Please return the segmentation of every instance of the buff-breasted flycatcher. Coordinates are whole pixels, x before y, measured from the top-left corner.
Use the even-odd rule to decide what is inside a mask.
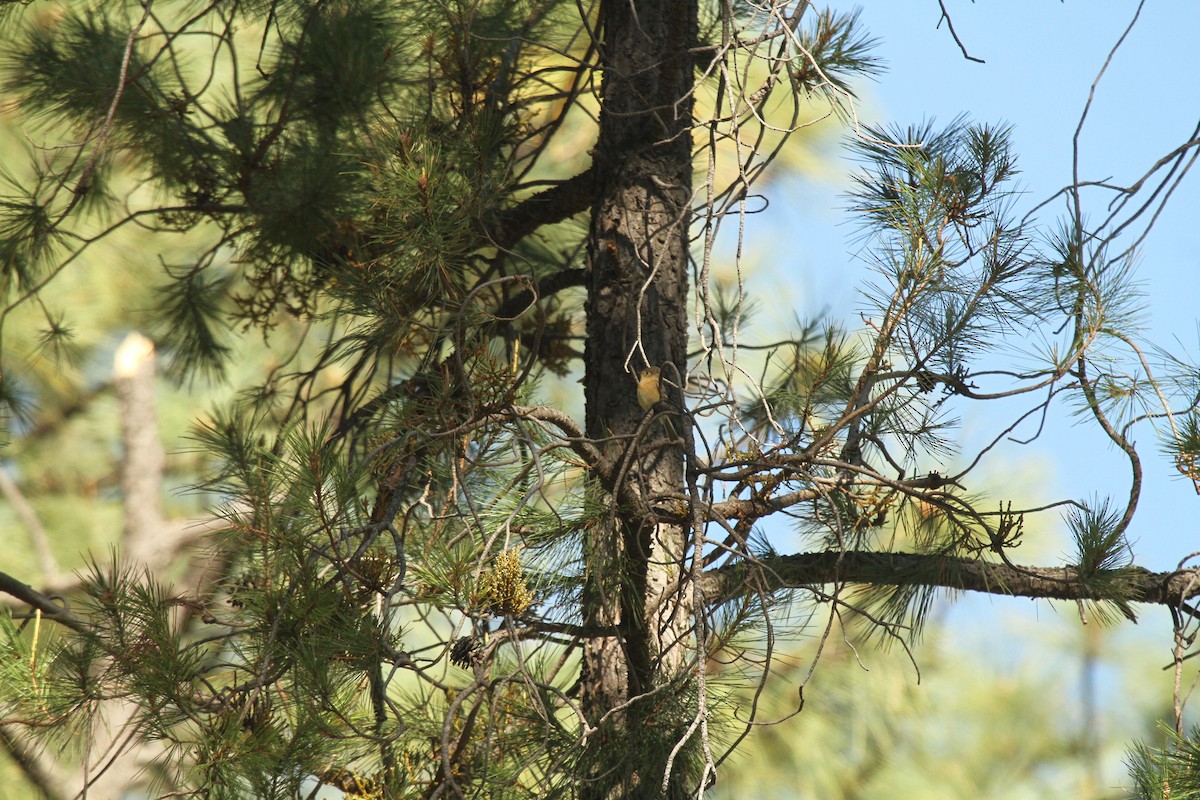
[[[637,399],[640,406],[644,411],[650,411],[663,397],[663,385],[660,367],[648,367],[639,374],[637,386]],[[668,435],[673,438],[677,435],[670,420],[664,417],[662,421]]]
[[[644,411],[648,411],[662,399],[662,386],[661,371],[659,367],[648,367],[640,373],[637,386],[637,399],[640,406]]]

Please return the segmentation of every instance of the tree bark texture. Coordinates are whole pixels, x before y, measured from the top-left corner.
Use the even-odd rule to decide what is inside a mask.
[[[925,554],[848,551],[785,555],[768,559],[752,574],[763,582],[759,589],[767,593],[782,589],[845,584],[942,587],[946,589],[1030,598],[1078,601],[1112,596],[1112,586],[1119,585],[1126,602],[1178,606],[1200,595],[1200,570],[1190,569],[1158,574],[1135,566],[1101,570],[1089,579],[1076,567],[1040,567],[983,561],[979,559]],[[716,604],[746,597],[748,568],[742,563],[705,574],[699,585],[706,604]],[[1107,591],[1097,593],[1095,586],[1103,581]]]
[[[645,367],[660,367],[666,382],[660,414],[681,407],[687,345],[688,243],[692,178],[691,97],[693,78],[689,50],[696,38],[695,0],[611,0],[601,5],[603,100],[593,171],[595,187],[590,230],[585,367],[586,432],[617,465],[616,480],[634,482],[640,507],[616,504],[614,484],[601,489],[613,512],[589,537],[587,579],[584,599],[586,623],[617,630],[616,636],[597,637],[585,646],[581,696],[589,723],[600,727],[590,746],[608,754],[594,760],[588,797],[626,797],[663,779],[641,766],[612,764],[613,750],[628,750],[655,701],[635,699],[676,676],[686,656],[691,624],[690,591],[680,592],[686,528],[655,519],[655,497],[680,493],[683,486],[683,446],[661,422],[643,426],[645,415],[636,397],[636,377]]]

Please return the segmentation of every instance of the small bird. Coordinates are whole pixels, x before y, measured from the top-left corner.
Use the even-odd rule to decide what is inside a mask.
[[[662,399],[662,386],[661,371],[659,367],[648,367],[640,373],[637,388],[637,399],[640,406],[644,411],[648,411]]]
[[[649,411],[663,399],[663,385],[660,367],[648,367],[639,374],[637,389],[637,399],[640,407],[645,411]],[[668,435],[673,438],[677,435],[670,420],[664,417],[662,422]]]

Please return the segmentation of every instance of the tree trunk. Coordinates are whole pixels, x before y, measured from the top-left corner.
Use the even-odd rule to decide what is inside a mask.
[[[611,798],[657,793],[676,736],[674,718],[680,692],[668,690],[636,699],[669,682],[682,680],[690,643],[690,592],[680,592],[686,529],[656,520],[653,508],[674,507],[663,495],[679,496],[684,486],[682,442],[668,432],[681,432],[684,420],[676,415],[670,427],[655,422],[633,439],[645,415],[636,397],[636,375],[648,366],[661,367],[665,383],[660,413],[681,407],[687,343],[688,241],[692,176],[691,107],[692,72],[690,50],[696,38],[695,0],[610,0],[601,6],[603,93],[599,140],[594,154],[596,183],[590,233],[585,366],[586,427],[588,436],[601,443],[615,463],[629,457],[629,469],[617,472],[636,486],[637,508],[614,502],[615,486],[604,487],[614,511],[590,536],[584,605],[587,624],[616,630],[616,635],[594,637],[584,650],[582,698],[588,722],[600,728],[591,738],[584,771],[586,797]]]

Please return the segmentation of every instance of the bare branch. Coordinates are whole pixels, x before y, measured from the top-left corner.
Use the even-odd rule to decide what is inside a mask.
[[[28,532],[31,543],[37,555],[40,567],[46,582],[53,583],[59,579],[60,573],[59,565],[49,544],[49,537],[36,512],[22,493],[19,487],[6,468],[0,465],[0,492],[8,502]]]
[[[988,562],[968,558],[908,553],[889,553],[850,551],[795,554],[763,559],[756,565],[734,564],[706,574],[703,579],[704,596],[710,604],[724,602],[744,594],[750,584],[746,578],[747,570],[762,571],[764,580],[777,590],[827,584],[920,585],[1019,597],[1067,600],[1089,600],[1100,599],[1088,587],[1075,567],[1030,567]],[[1123,581],[1127,601],[1173,606],[1200,593],[1199,568],[1156,574],[1139,566],[1099,571],[1097,577]]]
[[[85,621],[75,616],[69,611],[62,597],[44,594],[6,573],[0,572],[0,591],[14,597],[43,614],[46,618],[64,625],[80,633],[88,633],[90,628]]]
[[[955,30],[951,18],[943,0],[939,0],[939,5],[941,12],[941,16],[939,20],[939,27],[942,20],[946,21],[947,27],[965,59],[977,63],[986,63],[983,59],[971,56],[967,51],[964,44]]]

